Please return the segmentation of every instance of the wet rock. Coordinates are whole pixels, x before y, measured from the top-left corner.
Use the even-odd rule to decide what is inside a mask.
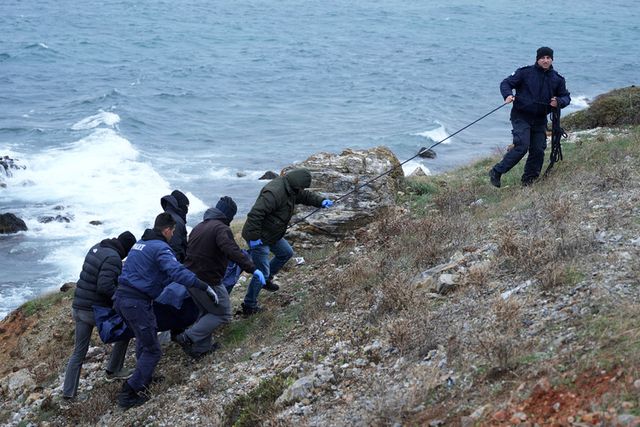
[[[27,227],[24,221],[12,213],[0,214],[0,234],[6,234],[15,233],[21,231],[26,231]]]
[[[1,157],[0,158],[0,176],[12,177],[12,170],[26,169],[26,166],[17,164],[18,159],[13,159],[6,155]]]
[[[279,176],[274,172],[272,171],[267,171],[258,179],[261,180],[271,180]]]
[[[435,151],[431,149],[427,149],[426,147],[422,147],[419,152],[418,155],[420,157],[425,158],[429,158],[431,159],[436,158],[437,155]]]
[[[96,226],[104,224],[102,223],[104,222],[97,220],[93,220],[88,223],[95,226]]]
[[[43,223],[57,222],[64,223],[70,223],[71,219],[66,216],[58,215],[54,216],[42,216],[38,217],[38,222]]]
[[[409,177],[418,177],[423,176],[421,177],[427,176],[422,167],[417,167],[413,172],[409,174]]]
[[[237,173],[236,171],[236,176],[240,178],[248,176],[247,175],[247,173],[243,171],[238,171]]]

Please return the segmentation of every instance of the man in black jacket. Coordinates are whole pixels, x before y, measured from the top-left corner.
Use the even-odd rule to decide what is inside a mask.
[[[230,197],[226,196],[220,199],[214,208],[209,209],[204,213],[203,221],[194,227],[189,236],[186,259],[184,265],[197,275],[199,279],[208,283],[212,286],[218,297],[218,304],[214,304],[210,298],[206,298],[200,290],[189,289],[190,294],[200,309],[199,319],[186,331],[176,336],[176,340],[187,354],[194,358],[198,358],[212,350],[211,336],[213,331],[220,326],[231,321],[232,313],[229,295],[221,281],[226,271],[228,261],[232,260],[240,266],[243,271],[253,274],[260,283],[264,284],[265,280],[261,271],[256,268],[251,258],[243,253],[235,241],[229,225],[238,210],[236,204]]]
[[[546,148],[546,135],[547,115],[553,109],[566,107],[571,102],[570,93],[566,90],[565,79],[553,69],[553,50],[548,47],[542,47],[537,50],[536,64],[520,68],[501,82],[500,89],[505,103],[514,103],[511,114],[513,141],[513,148],[506,153],[501,162],[497,163],[489,172],[491,184],[497,187],[501,186],[501,175],[506,173],[518,163],[528,152],[528,156],[521,181],[523,186],[530,185],[539,177],[544,160],[544,152]]]
[[[187,196],[179,190],[174,190],[172,193],[161,198],[161,206],[164,211],[170,214],[176,223],[176,225],[173,236],[169,244],[174,252],[177,260],[182,263],[185,258],[187,246],[187,240],[186,217],[188,213],[189,204],[189,200]]]
[[[306,190],[311,184],[311,173],[306,169],[301,168],[291,170],[284,176],[277,177],[264,186],[254,205],[248,215],[242,231],[242,237],[248,242],[251,256],[257,268],[261,270],[267,279],[265,289],[275,292],[279,287],[273,282],[273,278],[293,255],[293,250],[287,241],[283,238],[290,220],[294,213],[295,205],[299,203],[320,208],[325,208],[333,205],[332,201],[323,197],[319,194]],[[258,305],[258,296],[262,286],[254,276],[249,285],[242,306],[243,313],[249,316],[262,310]],[[273,258],[269,259],[270,253],[274,254]]]
[[[118,277],[122,270],[122,261],[127,255],[136,241],[135,235],[126,230],[116,238],[106,239],[95,245],[90,249],[85,258],[80,276],[74,294],[72,306],[72,311],[75,324],[75,348],[67,366],[63,387],[63,397],[69,399],[76,396],[82,365],[89,347],[91,335],[95,324],[93,306],[112,307],[112,298],[118,283]],[[124,360],[129,340],[115,342],[109,363],[106,370],[108,379],[125,378],[130,374],[123,370]]]

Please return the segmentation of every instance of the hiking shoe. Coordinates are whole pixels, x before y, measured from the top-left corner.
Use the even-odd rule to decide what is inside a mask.
[[[501,173],[497,172],[493,167],[489,172],[490,181],[492,185],[498,188],[502,187],[501,186]]]
[[[175,336],[175,342],[180,345],[180,346],[185,353],[190,356],[192,355],[192,345],[193,343],[189,337],[183,332]]]
[[[277,283],[270,279],[269,279],[263,287],[263,289],[268,291],[271,292],[279,291],[280,287]]]
[[[242,314],[247,317],[252,315],[257,314],[263,311],[263,308],[259,306],[252,307],[248,306],[243,303],[241,304],[242,310]]]
[[[125,410],[130,408],[144,404],[149,398],[145,393],[141,392],[137,392],[125,381],[121,390],[117,395],[118,405]]]
[[[116,372],[113,372],[106,370],[106,379],[109,383],[110,382],[117,380],[125,380],[132,376],[132,375],[134,371],[133,369],[124,369],[124,368]]]

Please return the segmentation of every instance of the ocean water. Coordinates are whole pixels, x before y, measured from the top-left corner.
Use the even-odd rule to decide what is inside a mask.
[[[159,198],[177,187],[191,197],[190,226],[196,225],[204,209],[225,194],[237,200],[241,216],[249,210],[263,182],[256,179],[267,170],[276,170],[317,152],[387,145],[402,160],[412,157],[421,147],[434,144],[502,103],[497,84],[518,67],[534,63],[536,48],[545,44],[555,49],[555,68],[565,76],[574,102],[565,112],[585,107],[588,99],[612,89],[638,83],[640,64],[640,8],[635,0],[604,3],[593,0],[548,2],[541,6],[520,0],[472,1],[273,1],[219,0],[136,1],[2,0],[0,10],[0,156],[9,155],[27,169],[14,171],[0,190],[0,213],[13,212],[25,220],[30,231],[0,237],[0,318],[26,300],[77,277],[86,251],[93,243],[129,228],[138,237],[160,211]],[[410,161],[405,167],[407,173],[420,166],[435,174],[486,155],[509,143],[508,106],[437,147],[438,159]],[[38,217],[60,215],[71,221],[40,223]]]

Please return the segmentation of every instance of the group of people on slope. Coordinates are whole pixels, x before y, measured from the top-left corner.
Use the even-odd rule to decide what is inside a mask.
[[[229,197],[222,197],[215,206],[206,211],[202,222],[195,226],[187,238],[186,218],[189,205],[188,197],[176,190],[161,199],[162,213],[156,217],[153,228],[145,230],[139,241],[128,231],[94,245],[86,256],[77,285],[72,306],[75,323],[75,349],[68,363],[63,388],[64,398],[74,398],[77,392],[81,366],[88,349],[92,331],[96,324],[92,306],[114,307],[134,333],[136,340],[136,367],[132,374],[122,368],[129,340],[117,342],[114,346],[106,371],[107,379],[127,378],[118,397],[119,406],[126,408],[141,404],[149,398],[145,391],[154,379],[153,373],[161,355],[157,324],[153,309],[154,300],[167,285],[176,282],[186,287],[199,312],[196,321],[185,330],[171,330],[171,339],[179,344],[188,355],[197,358],[213,349],[212,332],[221,325],[231,321],[232,315],[228,288],[222,282],[229,261],[236,263],[242,270],[253,275],[241,306],[243,314],[248,316],[260,312],[258,297],[261,290],[277,291],[279,287],[273,278],[293,255],[293,250],[284,237],[296,203],[325,208],[333,205],[332,201],[307,190],[311,183],[311,173],[305,169],[294,169],[263,187],[244,224],[242,235],[249,247],[248,255],[236,243],[229,226],[237,211],[236,203]],[[501,82],[500,89],[505,103],[514,103],[511,113],[513,146],[489,172],[490,182],[497,187],[501,187],[501,176],[511,169],[528,153],[521,182],[526,186],[538,179],[542,168],[546,143],[547,114],[553,109],[566,107],[571,100],[564,78],[553,69],[553,49],[541,46],[536,53],[536,64],[519,69]]]
[[[306,190],[311,184],[311,173],[305,169],[294,169],[264,186],[248,215],[241,235],[247,242],[250,251],[243,251],[235,241],[230,225],[237,211],[236,203],[226,195],[204,213],[203,220],[193,228],[187,238],[186,218],[190,201],[178,189],[160,199],[164,212],[157,215],[152,228],[146,229],[139,241],[127,230],[115,238],[106,239],[93,246],[86,255],[74,295],[72,310],[75,327],[75,348],[67,366],[63,387],[63,398],[72,399],[76,396],[83,361],[87,353],[93,328],[97,325],[92,307],[113,307],[132,331],[136,341],[136,365],[133,371],[124,369],[124,360],[129,340],[115,342],[106,371],[107,380],[126,379],[118,396],[118,404],[125,409],[144,403],[149,397],[147,391],[151,383],[158,380],[153,374],[162,354],[153,302],[167,286],[177,283],[185,287],[198,310],[197,319],[185,330],[171,330],[171,338],[190,356],[197,359],[216,348],[211,336],[216,328],[232,320],[232,311],[228,288],[222,282],[230,260],[252,276],[242,306],[242,313],[247,317],[262,311],[257,301],[261,289],[279,290],[273,278],[293,255],[293,250],[284,237],[297,203],[326,209],[334,204],[330,199]]]

